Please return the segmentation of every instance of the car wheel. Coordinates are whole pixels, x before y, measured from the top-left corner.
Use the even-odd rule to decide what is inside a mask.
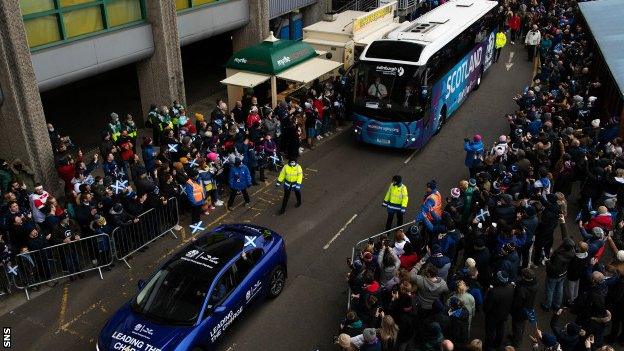
[[[272,271],[269,283],[269,290],[268,294],[270,298],[275,298],[280,295],[285,285],[285,281],[286,277],[283,267],[278,265]]]
[[[442,128],[442,127],[446,122],[447,113],[446,110],[446,106],[443,106],[440,113],[438,124],[437,126],[434,134],[437,135],[440,131]]]

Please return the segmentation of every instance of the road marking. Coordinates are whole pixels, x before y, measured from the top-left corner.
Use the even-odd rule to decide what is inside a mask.
[[[318,170],[310,168],[307,168],[305,169],[313,172],[318,172]]]
[[[513,61],[512,63],[515,53],[516,52],[512,51],[509,54],[509,58],[507,63],[505,64],[507,72],[508,71],[509,71],[514,64]]]
[[[60,328],[64,325],[65,321],[65,317],[67,308],[68,298],[68,286],[66,283],[63,288],[63,292],[60,309],[59,316],[59,328]]]
[[[410,162],[411,160],[416,154],[419,150],[415,150],[404,162],[404,164],[406,164]]]
[[[61,325],[57,331],[64,331],[73,332],[68,329],[68,328],[83,317],[88,313],[94,309],[101,305],[102,301],[101,299],[89,307],[76,316],[71,320],[68,322]]]
[[[258,197],[258,199],[273,205],[274,204],[273,202],[266,199],[262,197]]]
[[[344,226],[340,228],[340,229],[331,239],[323,248],[324,250],[328,249],[331,244],[339,237],[346,228],[358,215],[359,214],[354,214],[345,224]]]

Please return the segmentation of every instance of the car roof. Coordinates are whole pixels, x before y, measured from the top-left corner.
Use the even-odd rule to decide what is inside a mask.
[[[247,247],[262,247],[270,243],[273,240],[266,240],[262,235],[266,229],[261,227],[237,224],[229,224],[220,226],[200,235],[191,243],[175,255],[165,264],[163,268],[172,267],[178,268],[183,267],[191,271],[195,271],[201,274],[203,279],[212,281],[229,262],[235,257],[239,256],[242,250]],[[273,231],[272,236],[278,237]],[[253,241],[253,245],[249,244]]]
[[[239,255],[244,245],[243,239],[236,237],[227,237],[216,232],[214,235],[200,237],[191,244],[187,246],[177,254],[166,264],[164,268],[171,267],[183,267],[187,269],[191,272],[196,272],[202,275],[202,279],[209,281],[213,280],[226,265],[230,262],[233,257]]]

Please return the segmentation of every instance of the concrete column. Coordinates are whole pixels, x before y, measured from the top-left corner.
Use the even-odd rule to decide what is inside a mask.
[[[234,52],[260,42],[269,36],[269,0],[249,0],[249,23],[243,27],[235,31],[233,35],[233,48]]]
[[[147,115],[151,104],[164,105],[170,106],[173,101],[177,100],[186,105],[183,73],[177,25],[177,15],[174,1],[168,0],[150,0],[145,2],[147,9],[147,20],[151,24],[155,48],[154,53],[150,58],[137,63],[137,70],[143,118]]]
[[[315,4],[305,7],[301,9],[302,17],[303,15],[304,26],[308,26],[322,20],[324,13],[331,11],[331,0],[318,0]]]
[[[1,0],[0,5],[0,59],[0,87],[3,91],[4,101],[0,108],[0,157],[10,161],[16,158],[20,158],[28,168],[34,172],[36,181],[42,183],[49,191],[56,192],[59,187],[59,181],[55,169],[52,148],[48,133],[42,104],[32,63],[24,25],[22,19],[18,0]]]

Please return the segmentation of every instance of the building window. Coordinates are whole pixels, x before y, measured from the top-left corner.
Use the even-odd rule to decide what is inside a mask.
[[[96,1],[97,0],[59,0],[60,6],[61,7],[66,7],[88,3],[92,3]]]
[[[58,18],[56,15],[49,15],[26,20],[24,21],[29,47],[34,47],[44,45],[61,40],[62,39],[60,34]]]
[[[67,12],[62,15],[63,19],[66,36],[70,38],[103,30],[104,28],[100,6],[93,6]]]
[[[219,1],[225,1],[223,0],[176,0],[176,8],[178,11],[191,8],[200,6],[212,3]]]
[[[191,6],[190,1],[191,0],[176,0],[176,10],[181,10],[189,8]]]
[[[46,11],[54,9],[54,0],[20,0],[20,6],[22,14],[23,15]]]
[[[142,20],[142,14],[141,5],[138,1],[134,0],[109,0],[107,6],[107,11],[109,23],[110,26],[113,27]]]
[[[55,44],[85,36],[99,33],[123,26],[141,22],[145,19],[145,0],[20,0],[21,11],[26,29],[29,45],[32,49]]]
[[[215,0],[193,0],[193,6],[198,6],[210,3],[217,1]]]

